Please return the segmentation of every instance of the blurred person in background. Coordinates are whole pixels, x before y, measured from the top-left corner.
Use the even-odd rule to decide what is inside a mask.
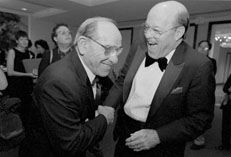
[[[229,75],[229,76],[225,83],[223,87],[223,92],[226,94],[220,108],[222,109],[222,121],[221,138],[221,143],[220,145],[215,147],[217,150],[222,150],[229,151],[230,149],[231,131],[231,75]]]
[[[215,59],[210,57],[209,58],[209,53],[212,47],[212,44],[207,40],[203,40],[199,42],[198,45],[198,52],[199,52],[208,57],[211,61],[213,65],[214,72],[214,76],[216,74],[217,70],[217,64]]]
[[[72,50],[72,37],[71,32],[67,24],[61,23],[59,24],[58,24],[53,28],[51,36],[52,40],[55,44],[55,48],[49,51],[49,53],[45,53],[44,52],[43,57],[40,63],[38,71],[38,75],[39,77],[46,67],[62,58]]]
[[[34,51],[33,53],[31,49],[32,45],[32,42],[29,38],[28,40],[28,44],[27,51],[29,52],[30,58],[30,59],[34,59],[35,57]]]
[[[44,40],[40,39],[40,40],[35,41],[34,45],[37,50],[37,53],[36,58],[42,58],[44,53],[49,53],[49,48],[48,43]]]
[[[29,73],[25,71],[25,68],[23,64],[23,60],[26,59],[30,59],[30,55],[27,49],[28,47],[29,39],[28,41],[28,36],[26,32],[21,30],[17,32],[16,31],[15,37],[17,45],[15,48],[9,50],[7,58],[7,66],[8,82],[8,86],[5,92],[9,95],[13,97],[17,97],[21,99],[22,103],[21,104],[20,111],[19,111],[24,125],[26,128],[26,122],[29,108],[31,104],[31,95],[33,87],[33,78],[37,78],[36,77],[33,73]]]

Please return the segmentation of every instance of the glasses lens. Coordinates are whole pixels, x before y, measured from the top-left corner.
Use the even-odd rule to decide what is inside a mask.
[[[118,56],[122,53],[123,49],[121,46],[120,48],[119,48],[116,50],[117,54],[116,55]]]
[[[72,33],[69,31],[61,31],[63,32],[59,32],[59,34],[64,35],[70,35]]]
[[[117,56],[122,52],[123,48],[122,47],[118,48],[117,48],[113,46],[111,47],[105,48],[105,55],[108,56],[115,56],[116,55]]]
[[[148,27],[144,22],[143,27],[143,29],[144,33],[147,33],[150,28],[149,29],[149,25]]]

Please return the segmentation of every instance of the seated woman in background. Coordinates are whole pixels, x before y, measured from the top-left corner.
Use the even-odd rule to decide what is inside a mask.
[[[36,49],[37,49],[37,53],[36,58],[42,58],[42,57],[45,52],[49,51],[49,47],[46,41],[41,39],[34,42],[36,43],[34,44]]]
[[[17,45],[15,48],[9,50],[7,58],[7,66],[8,82],[8,86],[4,93],[11,96],[12,97],[16,97],[20,98],[22,102],[21,104],[20,111],[19,110],[23,123],[25,123],[26,117],[27,113],[28,115],[29,106],[31,103],[31,95],[33,87],[33,78],[37,78],[35,77],[37,76],[32,73],[27,73],[25,70],[23,63],[23,59],[30,59],[30,55],[27,49],[28,45],[28,36],[26,32],[22,31],[18,31],[15,35],[15,37]]]

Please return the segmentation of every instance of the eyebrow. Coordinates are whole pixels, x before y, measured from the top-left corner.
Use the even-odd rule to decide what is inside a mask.
[[[154,29],[160,31],[162,31],[160,29],[161,27],[150,25],[146,23],[145,24],[152,29]]]

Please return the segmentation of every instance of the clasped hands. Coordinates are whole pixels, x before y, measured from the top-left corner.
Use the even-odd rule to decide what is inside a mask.
[[[144,129],[140,130],[131,134],[129,138],[126,139],[125,144],[127,146],[134,151],[139,152],[137,151],[148,150],[152,148],[153,148],[160,143],[160,140],[157,132],[155,131],[157,130],[147,129]]]
[[[107,121],[107,124],[112,124],[114,120],[114,117],[115,109],[113,108],[112,107],[99,105],[98,108],[98,114],[100,114],[104,115]]]

